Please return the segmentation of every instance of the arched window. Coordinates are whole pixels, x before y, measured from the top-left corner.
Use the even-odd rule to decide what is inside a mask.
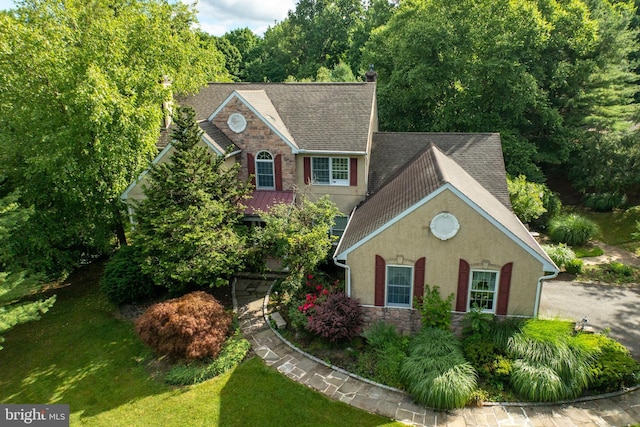
[[[271,153],[264,151],[260,151],[256,157],[256,189],[272,190],[275,189],[274,166],[274,159]]]

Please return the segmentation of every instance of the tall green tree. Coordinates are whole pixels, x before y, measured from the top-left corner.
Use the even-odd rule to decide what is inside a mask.
[[[608,128],[629,119],[629,106],[635,89],[631,86],[628,53],[636,47],[629,25],[633,10],[631,2],[602,0],[574,0],[563,2],[552,0],[490,0],[486,1],[462,0],[454,3],[441,0],[404,0],[386,25],[376,30],[365,47],[363,60],[375,64],[378,75],[381,127],[386,130],[419,131],[494,131],[502,134],[507,169],[514,176],[525,174],[529,180],[543,181],[541,165],[566,163],[578,147],[575,142],[582,140],[592,123],[604,123]]]
[[[190,108],[179,108],[174,116],[176,128],[172,133],[172,146],[175,151],[168,162],[155,164],[149,172],[150,182],[144,190],[146,197],[135,209],[135,230],[132,243],[142,249],[142,272],[151,277],[156,285],[162,286],[177,294],[189,289],[202,288],[227,284],[229,278],[242,267],[246,250],[246,233],[241,233],[239,224],[242,214],[241,202],[251,192],[251,185],[238,180],[238,163],[231,167],[224,167],[225,156],[218,156],[200,143],[202,131],[194,119],[196,113]]]
[[[18,265],[32,267],[55,275],[78,264],[81,258],[106,252],[116,229],[123,238],[120,195],[131,181],[145,168],[156,153],[155,145],[163,117],[162,104],[174,93],[192,93],[208,81],[227,78],[223,58],[214,46],[203,42],[194,31],[195,14],[192,6],[160,0],[133,0],[128,2],[60,0],[22,0],[15,9],[0,15],[0,74],[3,80],[0,93],[0,174],[6,175],[12,189],[19,190],[19,205],[24,208],[34,208],[30,221],[14,232],[21,239],[12,239],[11,250]],[[172,81],[171,87],[162,84],[165,77]]]
[[[336,237],[331,235],[331,229],[335,223],[335,217],[341,213],[328,196],[324,196],[314,202],[301,195],[295,205],[277,204],[268,212],[260,214],[266,225],[256,230],[256,238],[260,245],[272,256],[282,260],[284,266],[289,268],[291,274],[300,276],[306,273],[313,272],[318,263],[326,259]]]

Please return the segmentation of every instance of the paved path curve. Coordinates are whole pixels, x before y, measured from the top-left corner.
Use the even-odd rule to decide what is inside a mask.
[[[264,318],[265,298],[272,281],[248,278],[239,278],[234,285],[234,301],[243,333],[250,341],[253,349],[267,364],[292,379],[330,397],[366,411],[416,426],[449,426],[453,427],[480,426],[542,426],[547,427],[626,426],[640,423],[640,390],[606,398],[574,403],[551,405],[494,405],[477,408],[466,408],[445,412],[434,411],[417,404],[405,393],[356,378],[336,368],[327,366],[321,362],[290,347],[273,332]]]

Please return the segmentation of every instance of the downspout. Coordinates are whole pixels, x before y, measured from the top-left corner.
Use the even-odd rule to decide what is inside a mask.
[[[542,285],[543,281],[552,279],[557,277],[559,273],[559,270],[553,271],[550,275],[542,276],[538,279],[537,287],[535,304],[534,309],[534,318],[537,318],[538,316],[540,302],[542,289]]]
[[[350,268],[348,265],[340,263],[334,256],[333,260],[335,265],[336,265],[345,269],[346,271],[346,293],[348,297],[351,297],[351,273]]]

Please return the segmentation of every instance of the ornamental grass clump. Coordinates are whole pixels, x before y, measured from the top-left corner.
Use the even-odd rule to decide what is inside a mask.
[[[513,336],[509,341],[508,350],[514,360],[511,378],[511,383],[516,392],[527,399],[533,401],[550,402],[577,397],[588,387],[592,378],[590,367],[595,358],[596,352],[594,348],[584,345],[572,335],[572,323],[556,320],[539,320],[535,319],[529,321],[522,327],[521,331]]]
[[[600,231],[598,225],[589,219],[577,214],[567,214],[557,216],[550,221],[548,227],[548,233],[552,240],[559,243],[564,243],[570,246],[582,246],[595,237]]]
[[[477,375],[471,364],[464,359],[459,341],[452,332],[433,328],[424,328],[412,338],[409,348],[409,355],[403,362],[400,373],[401,378],[406,388],[419,403],[437,409],[450,409],[462,407],[468,402],[477,386]]]
[[[202,291],[198,291],[151,306],[136,322],[136,330],[142,341],[150,347],[159,355],[166,355],[178,359],[192,360],[217,357],[231,331],[232,317],[214,297]]]

